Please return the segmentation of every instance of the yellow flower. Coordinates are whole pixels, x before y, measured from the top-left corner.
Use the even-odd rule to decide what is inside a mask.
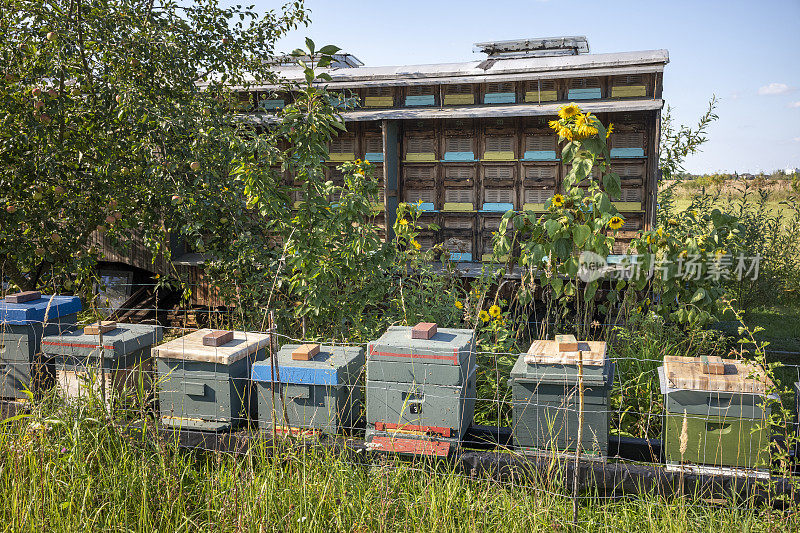
[[[652,235],[647,235],[646,237],[646,241],[649,245],[650,244],[652,243],[651,236]]]
[[[668,224],[672,226],[676,226],[678,225],[678,221],[676,219],[672,218],[668,220]]]
[[[501,311],[500,307],[496,305],[492,305],[489,309],[489,314],[491,317],[496,318],[500,316],[501,315]]]
[[[458,309],[463,309],[463,304],[462,302],[457,300],[456,302],[455,300],[454,306]]]
[[[569,104],[561,107],[558,112],[559,117],[563,119],[568,119],[575,116],[580,114],[581,110],[580,110],[579,106],[573,103]]]
[[[566,127],[561,127],[558,131],[559,136],[570,141],[573,140],[573,134],[572,130]]]
[[[400,225],[403,226],[407,226],[409,222],[408,221],[407,219],[401,219],[399,222]]]
[[[479,318],[484,322],[489,322],[490,318],[489,314],[484,310],[481,310],[479,314]]]
[[[611,125],[610,123],[606,133],[606,139],[608,139],[611,134],[612,134],[613,130],[613,122]]]
[[[414,247],[416,250],[420,250],[421,248],[421,244],[417,241],[415,239],[411,239],[410,242]]]
[[[554,131],[558,132],[561,127],[560,121],[556,120],[552,120],[548,123],[550,127]]]
[[[563,195],[559,194],[555,194],[552,199],[552,204],[557,207],[562,207],[564,204],[564,199]]]
[[[621,217],[617,216],[613,216],[608,223],[608,225],[612,230],[616,230],[620,228],[624,225],[624,221]]]
[[[364,159],[363,164],[368,165],[372,164],[367,160],[365,160]]]
[[[660,227],[659,227],[656,232],[659,237],[663,237],[664,233],[663,229]]]

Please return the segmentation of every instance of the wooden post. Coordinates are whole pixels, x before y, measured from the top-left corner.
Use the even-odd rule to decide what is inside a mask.
[[[578,388],[579,394],[578,417],[578,428],[576,444],[575,459],[574,465],[572,494],[573,498],[573,524],[577,527],[578,517],[578,488],[580,457],[581,446],[583,430],[584,414],[584,394],[583,371],[583,356],[582,351],[578,350]]]

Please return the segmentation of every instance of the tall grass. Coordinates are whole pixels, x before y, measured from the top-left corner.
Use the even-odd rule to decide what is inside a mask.
[[[571,519],[571,501],[557,486],[545,491],[546,484],[509,483],[460,474],[446,463],[406,462],[390,457],[371,461],[357,454],[335,454],[331,449],[315,447],[285,447],[273,455],[257,444],[245,456],[182,450],[173,444],[133,438],[106,420],[101,410],[90,407],[68,408],[52,403],[50,409],[40,409],[34,416],[0,425],[0,523],[9,531],[200,531],[562,531]],[[652,494],[616,501],[589,494],[581,500],[579,531],[666,531],[797,530],[798,516],[762,508],[708,505],[690,498],[665,499]]]

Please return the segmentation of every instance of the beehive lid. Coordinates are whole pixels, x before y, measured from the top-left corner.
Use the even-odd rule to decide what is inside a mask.
[[[154,348],[154,355],[159,358],[166,359],[175,359],[229,365],[267,346],[269,341],[269,334],[234,331],[232,341],[217,347],[204,345],[203,338],[207,335],[213,333],[213,329],[201,329]]]
[[[607,363],[606,343],[602,341],[577,341],[577,351],[559,351],[559,340],[535,340],[531,345],[525,357],[525,363],[541,365],[548,364],[577,365],[581,353],[584,366],[603,366]]]
[[[76,313],[82,309],[81,300],[75,296],[40,295],[31,299],[21,298],[22,301],[16,302],[17,298],[9,297],[0,300],[0,324],[17,325],[25,325],[45,322],[45,314],[49,322],[66,315]]]
[[[360,347],[332,346],[326,345],[320,346],[320,351],[308,360],[297,360],[292,358],[292,352],[302,345],[296,344],[288,344],[281,347],[277,354],[276,382],[292,384],[302,384],[332,386],[340,385],[347,382],[348,378],[361,372],[364,364],[364,349]],[[254,363],[251,373],[252,380],[262,382],[273,382],[271,358]]]
[[[463,359],[469,358],[469,353],[473,351],[475,342],[473,330],[450,328],[438,328],[435,334],[429,339],[412,338],[412,327],[404,326],[391,326],[379,339],[369,344],[368,355],[370,359],[404,360],[409,361],[413,360],[421,363],[436,364],[459,365]]]
[[[765,394],[767,389],[774,387],[773,383],[765,374],[761,366],[738,360],[712,358],[667,356],[664,359],[664,374],[670,388],[681,390],[711,391],[720,392],[735,392],[757,394]]]
[[[116,324],[116,328],[102,333],[102,345],[100,341],[100,335],[87,334],[83,328],[58,335],[46,336],[42,338],[42,350],[45,354],[83,357],[90,356],[99,356],[102,348],[102,356],[108,358],[121,357],[160,342],[163,336],[163,329],[159,326],[139,324]]]

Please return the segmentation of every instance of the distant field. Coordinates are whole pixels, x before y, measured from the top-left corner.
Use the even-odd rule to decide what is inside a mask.
[[[741,181],[728,181],[718,185],[708,185],[704,187],[695,182],[687,182],[676,189],[676,207],[678,211],[683,211],[690,205],[692,197],[703,193],[713,196],[717,196],[714,206],[727,211],[737,211],[742,197],[747,191],[748,201],[756,205],[760,200],[760,191],[765,191],[768,195],[765,208],[773,213],[779,213],[783,216],[792,214],[792,208],[785,203],[794,193],[790,188],[789,182],[785,180],[777,180],[746,184]],[[670,182],[662,183],[662,190],[670,185]]]

